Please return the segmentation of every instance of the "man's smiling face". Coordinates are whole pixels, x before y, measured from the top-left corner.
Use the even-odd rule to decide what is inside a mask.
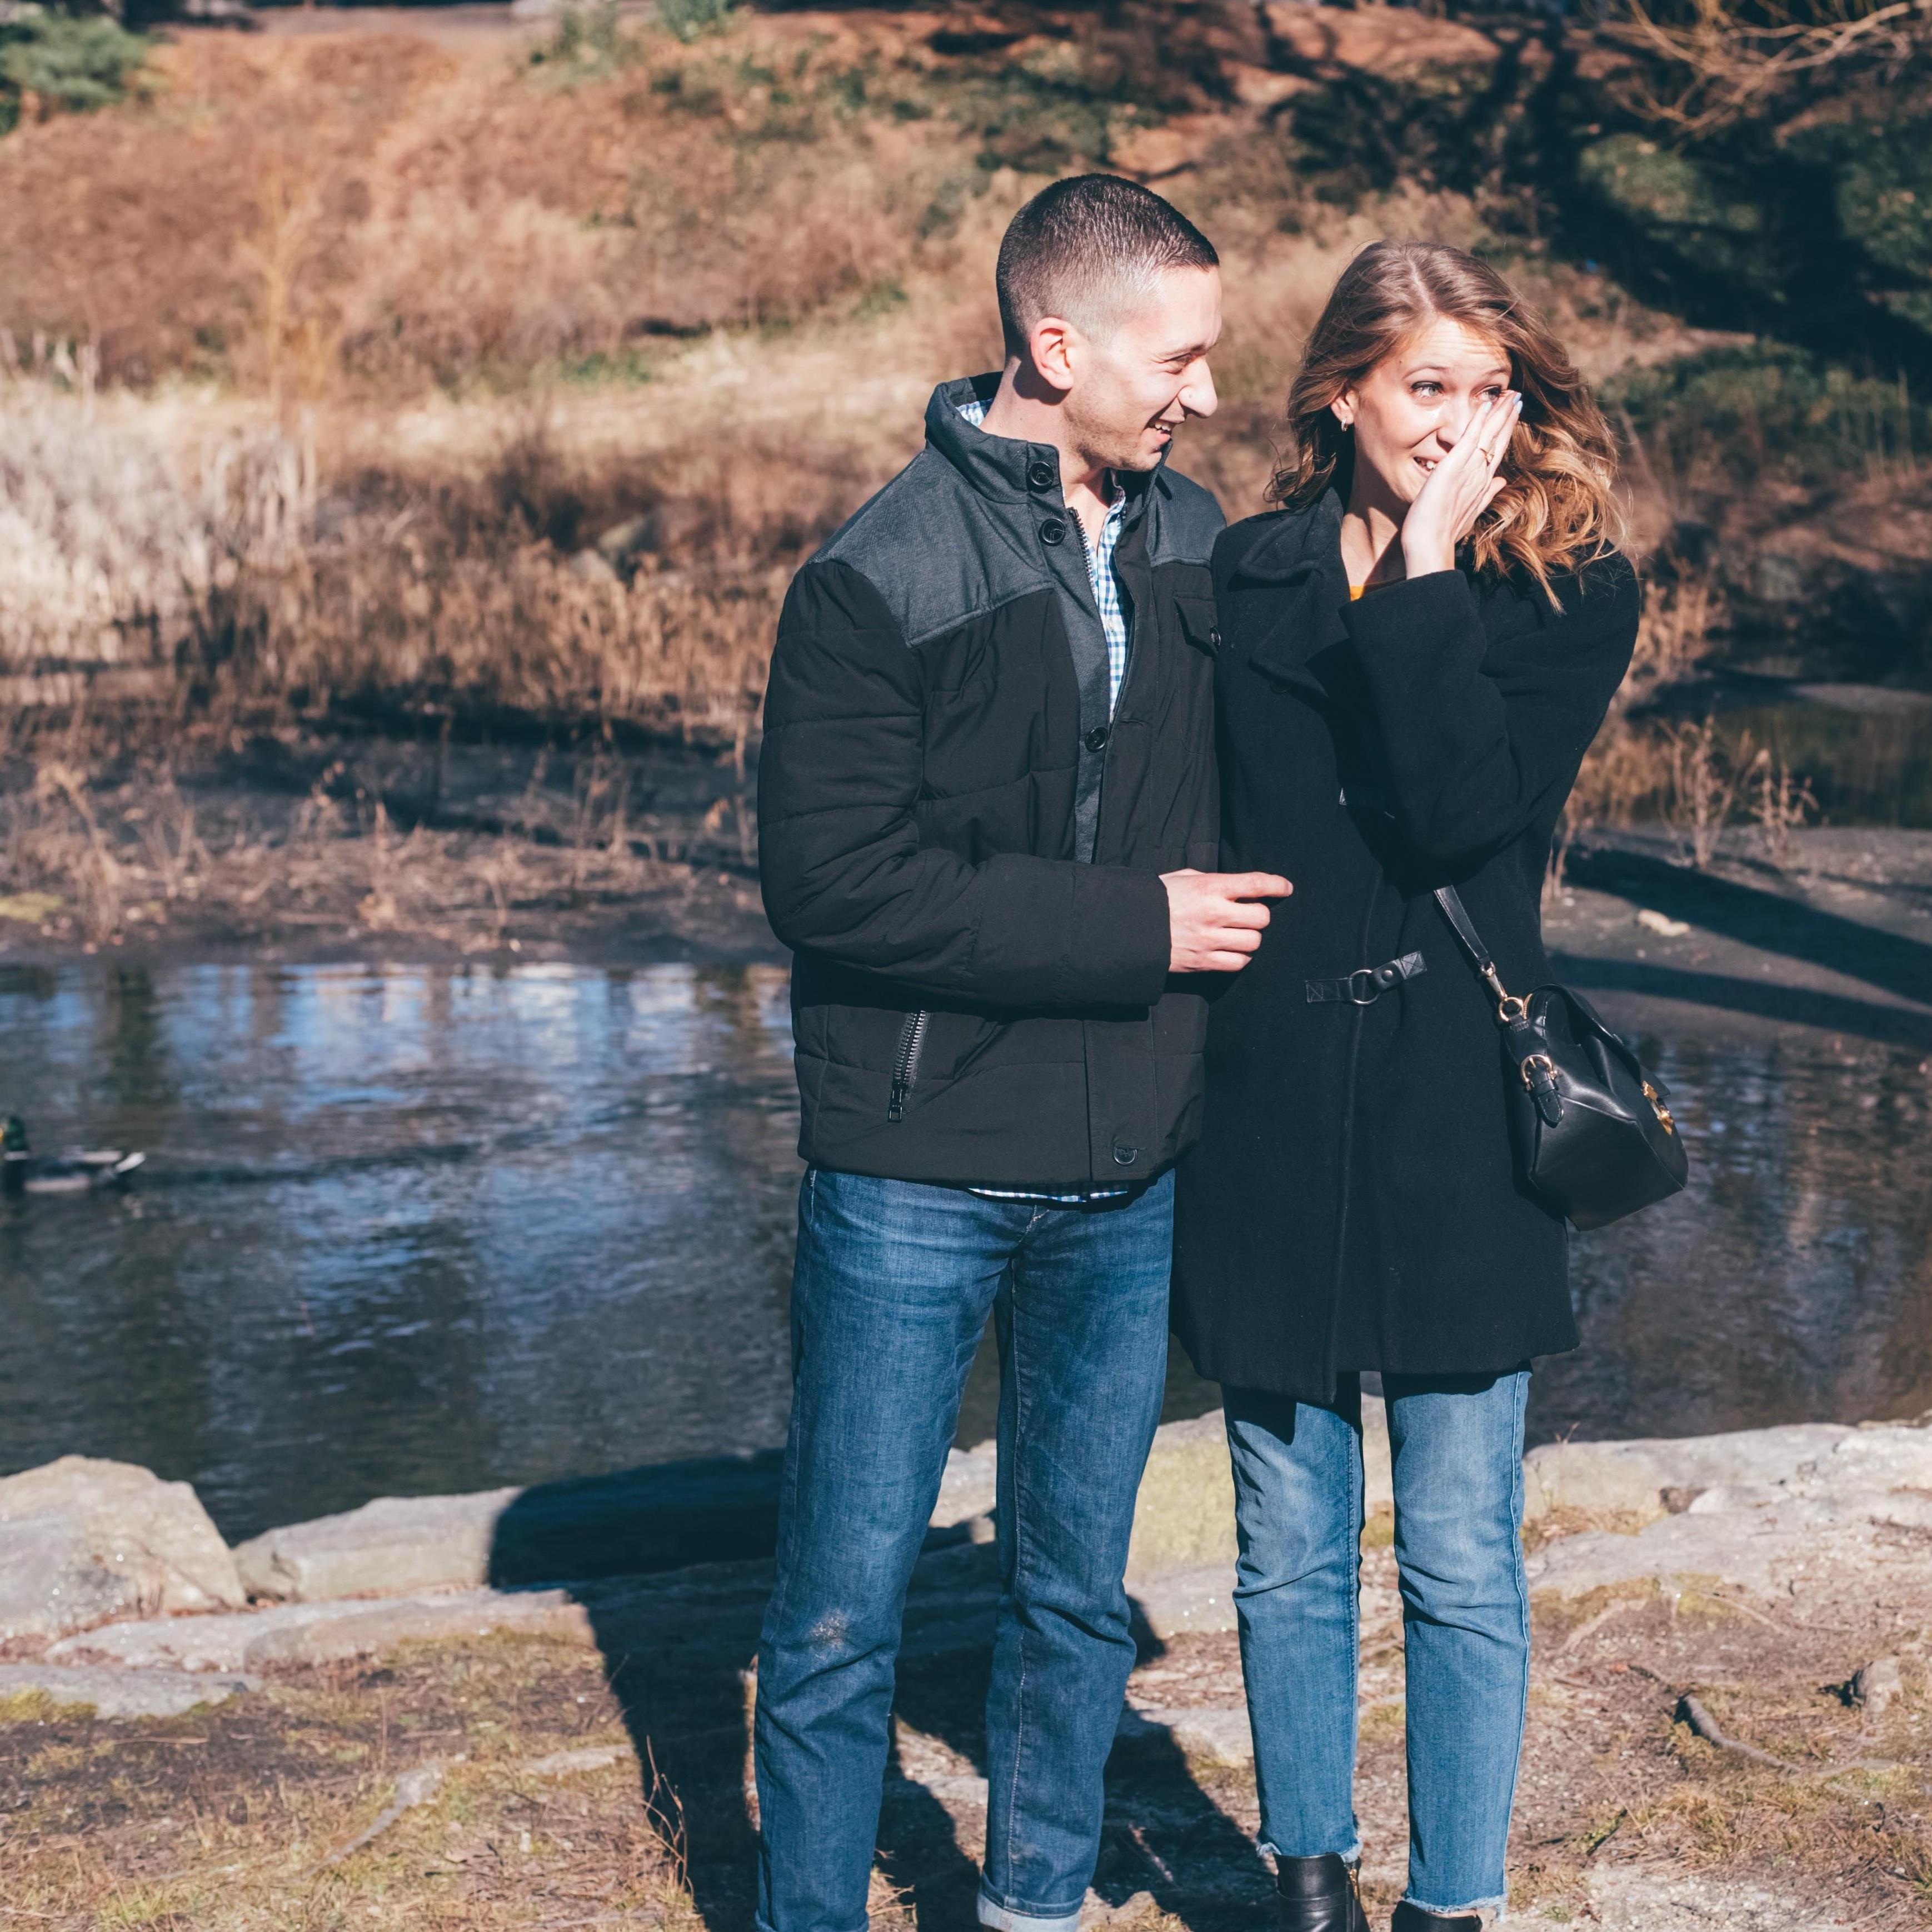
[[[1208,360],[1222,327],[1220,277],[1215,268],[1179,268],[1161,271],[1149,288],[1125,302],[1109,328],[1079,338],[1074,357],[1076,377],[1065,404],[1069,442],[1094,467],[1130,472],[1148,472],[1158,466],[1183,422],[1213,414],[1218,400]]]

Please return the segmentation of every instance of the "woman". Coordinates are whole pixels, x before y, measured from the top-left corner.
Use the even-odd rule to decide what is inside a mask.
[[[1406,1646],[1411,1865],[1395,1932],[1474,1927],[1500,1902],[1527,1687],[1528,1615],[1520,1537],[1523,1416],[1530,1358],[1575,1346],[1563,1222],[1519,1185],[1510,1152],[1495,1006],[1431,893],[1453,882],[1513,992],[1549,977],[1539,924],[1540,890],[1556,819],[1631,655],[1640,602],[1634,572],[1610,545],[1612,439],[1548,326],[1484,262],[1440,244],[1378,243],[1346,269],[1315,329],[1288,402],[1292,448],[1270,490],[1280,509],[1230,528],[1214,551],[1225,868],[1283,872],[1296,884],[1255,961],[1216,1000],[1210,1024],[1205,1136],[1180,1167],[1178,1205],[1175,1328],[1202,1374],[1223,1382],[1239,1516],[1238,1613],[1265,1840],[1277,1855],[1285,1932],[1364,1932],[1354,1882],[1358,1564],[1363,1488],[1358,1376],[1378,1371],[1388,1401]]]

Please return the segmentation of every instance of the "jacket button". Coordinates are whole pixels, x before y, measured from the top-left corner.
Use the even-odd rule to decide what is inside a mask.
[[[1030,464],[1027,472],[1027,481],[1030,488],[1036,490],[1044,490],[1052,487],[1058,479],[1055,468],[1046,460],[1035,460]]]
[[[1132,1165],[1138,1158],[1138,1148],[1132,1144],[1117,1142],[1112,1148],[1112,1156],[1116,1163],[1124,1167]]]
[[[1209,637],[1210,647],[1217,650],[1221,647],[1222,639],[1221,630],[1217,626],[1210,629]]]
[[[1110,734],[1109,728],[1104,724],[1094,727],[1085,734],[1084,742],[1087,748],[1090,752],[1097,753],[1104,748],[1109,740]]]
[[[1059,518],[1048,518],[1040,524],[1039,533],[1042,541],[1048,546],[1057,546],[1064,541],[1066,533],[1066,524]]]

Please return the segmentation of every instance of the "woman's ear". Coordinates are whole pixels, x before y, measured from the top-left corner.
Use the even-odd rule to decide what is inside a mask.
[[[1337,422],[1345,431],[1353,429],[1355,410],[1355,398],[1352,391],[1346,391],[1334,400],[1329,406]]]

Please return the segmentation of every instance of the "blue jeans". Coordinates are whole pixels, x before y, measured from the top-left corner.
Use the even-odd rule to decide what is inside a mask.
[[[814,1171],[804,1180],[792,1300],[794,1400],[782,1492],[777,1577],[760,1646],[754,1746],[762,1835],[758,1915],[760,1932],[861,1932],[877,1835],[904,1598],[938,1496],[966,1376],[990,1310],[995,1315],[1000,1355],[998,1551],[1002,1580],[987,1712],[988,1828],[979,1917],[1006,1932],[1072,1932],[1096,1863],[1102,1814],[1102,1777],[1136,1653],[1123,1578],[1138,1487],[1163,1398],[1172,1234],[1172,1176],[1124,1200],[1078,1208],[987,1200],[956,1189]]]
[[[1410,1851],[1407,1898],[1424,1910],[1450,1914],[1500,1906],[1528,1691],[1530,1617],[1521,1544],[1522,1436],[1528,1372],[1490,1378],[1384,1378],[1394,1467],[1395,1544],[1405,1624]],[[1358,1392],[1351,1376],[1333,1410],[1252,1390],[1224,1390],[1235,1486],[1239,1552],[1235,1594],[1264,1840],[1282,1856],[1360,1855],[1352,1792],[1357,1734],[1358,1592],[1364,1484]]]

